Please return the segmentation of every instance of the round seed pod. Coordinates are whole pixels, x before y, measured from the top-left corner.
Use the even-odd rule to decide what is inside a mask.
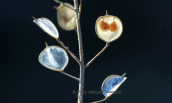
[[[102,40],[106,42],[111,42],[119,38],[122,33],[123,29],[122,23],[120,19],[118,17],[111,15],[106,14],[105,16],[101,16],[96,20],[95,29],[97,36]]]
[[[69,8],[63,5],[58,6],[60,7],[54,7],[57,11],[57,19],[59,26],[63,29],[67,31],[74,30],[76,27],[76,19],[75,12]],[[74,8],[71,4],[67,3],[65,3],[63,4],[70,6],[68,7]]]
[[[69,60],[68,56],[65,50],[62,48],[58,46],[49,46],[46,44],[47,45],[45,49],[40,53],[39,58],[38,58],[40,63],[45,67],[52,70],[57,71],[63,71],[67,65]]]

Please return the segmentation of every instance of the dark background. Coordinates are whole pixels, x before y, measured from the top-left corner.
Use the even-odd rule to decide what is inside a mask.
[[[172,89],[172,74],[172,58],[172,0],[83,0],[83,4],[81,18],[81,23],[83,40],[85,64],[101,50],[105,46],[105,42],[98,38],[95,32],[95,23],[98,17],[105,15],[105,10],[107,10],[109,15],[118,16],[123,23],[123,33],[119,39],[111,43],[109,47],[86,69],[85,76],[85,84],[84,91],[100,91],[103,80],[108,76],[114,74],[121,75],[126,72],[127,80],[122,84],[118,90],[122,93],[114,94],[106,101],[103,103],[171,103]],[[58,26],[56,16],[56,10],[52,7],[60,5],[51,0],[1,0],[0,3],[0,54],[0,99],[0,103],[76,103],[77,99],[77,94],[73,94],[72,92],[78,90],[78,82],[60,73],[44,68],[38,61],[38,55],[45,47],[45,41],[50,45],[56,45],[60,46],[60,44],[54,39],[45,33],[35,24],[33,22],[32,15],[36,18],[44,17],[48,18],[57,26],[60,36],[60,38],[78,58],[78,45],[76,31],[64,31]],[[69,55],[69,64],[64,71],[79,78],[79,67],[77,62]],[[103,94],[87,94],[84,95],[84,103],[88,103],[99,100],[104,98]],[[73,0],[67,0],[63,1],[73,4]]]

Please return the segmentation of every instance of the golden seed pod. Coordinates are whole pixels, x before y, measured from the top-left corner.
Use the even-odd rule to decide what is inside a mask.
[[[63,29],[67,31],[74,30],[76,27],[76,19],[75,12],[69,8],[65,6],[62,4],[58,7],[54,7],[57,11],[57,18],[59,26]],[[71,4],[67,3],[65,3],[63,4],[70,6],[68,7],[74,8]]]
[[[95,29],[97,36],[101,39],[106,42],[111,42],[119,38],[122,33],[123,29],[122,23],[120,19],[117,17],[112,15],[108,15],[106,11],[106,15],[105,16],[101,16],[96,20]]]

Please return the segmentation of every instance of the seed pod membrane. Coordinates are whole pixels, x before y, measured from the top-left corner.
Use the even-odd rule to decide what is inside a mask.
[[[104,15],[106,16],[102,16],[97,19],[95,26],[95,30],[98,37],[102,40],[106,42],[111,42],[119,38],[122,33],[123,29],[122,23],[120,19],[118,17],[110,15]]]
[[[74,30],[76,27],[76,19],[75,12],[69,8],[63,5],[58,6],[60,7],[55,7],[55,8],[57,11],[57,19],[59,26],[63,29],[67,31]],[[72,5],[68,3],[63,3],[66,5],[70,6],[72,8],[74,7]]]

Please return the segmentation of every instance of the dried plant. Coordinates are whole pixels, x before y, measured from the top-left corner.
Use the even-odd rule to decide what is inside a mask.
[[[39,62],[45,67],[52,70],[61,72],[62,73],[78,81],[79,81],[78,103],[83,103],[83,99],[84,81],[84,76],[85,70],[102,52],[108,47],[110,42],[114,41],[119,38],[122,33],[123,29],[122,23],[120,19],[117,17],[112,15],[108,15],[107,10],[105,16],[100,16],[97,20],[95,26],[95,30],[98,37],[102,40],[106,42],[106,44],[104,48],[92,59],[85,65],[84,66],[83,52],[82,37],[80,23],[80,19],[82,3],[82,0],[80,0],[80,4],[78,4],[78,0],[74,0],[74,6],[68,3],[64,3],[58,0],[53,0],[56,2],[60,4],[60,6],[56,7],[57,6],[53,7],[57,10],[57,19],[59,26],[63,29],[67,31],[74,30],[76,30],[78,37],[79,50],[79,54],[80,58],[78,59],[60,40],[58,31],[54,24],[48,19],[46,18],[41,18],[35,19],[33,16],[34,20],[33,21],[44,31],[59,42],[63,48],[62,48],[58,46],[48,46],[47,42],[46,44],[46,48],[40,53],[39,58]],[[121,76],[117,75],[111,75],[109,76],[103,81],[101,90],[105,97],[105,99],[94,102],[93,103],[101,102],[104,101],[112,95],[127,78],[128,77],[124,77],[125,73]],[[64,70],[67,65],[69,60],[66,51],[77,61],[80,66],[80,74],[79,78],[76,77],[71,75],[64,72]]]

